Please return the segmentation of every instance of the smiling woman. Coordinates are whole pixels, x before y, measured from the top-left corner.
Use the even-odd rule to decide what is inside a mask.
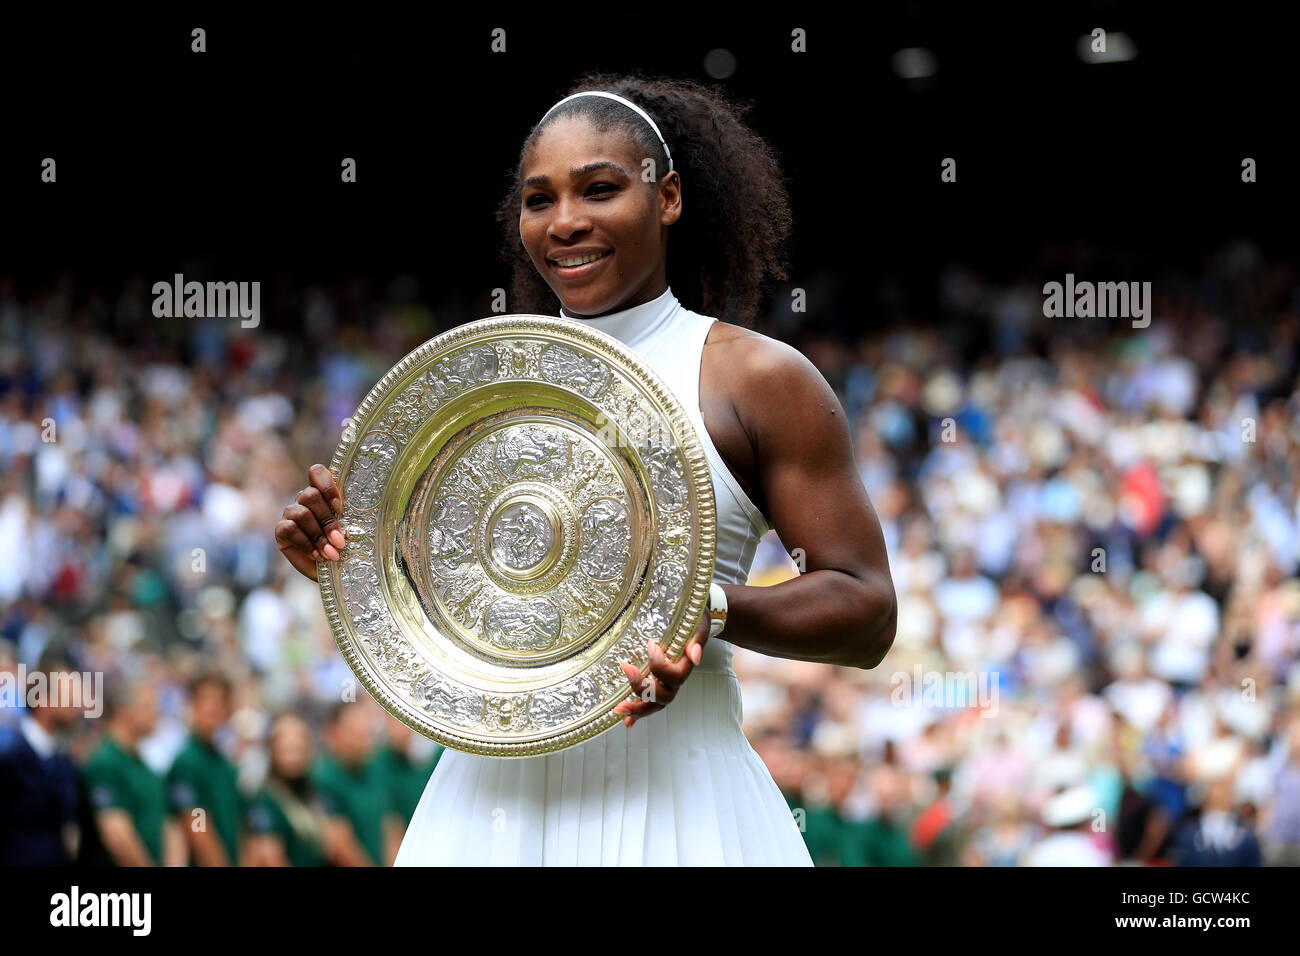
[[[793,220],[776,150],[743,122],[749,106],[732,103],[723,93],[689,81],[588,74],[575,84],[573,93],[598,91],[616,96],[569,95],[547,112],[523,143],[511,186],[496,212],[504,234],[505,254],[513,268],[512,311],[553,314],[557,297],[573,315],[591,316],[647,302],[668,284],[683,303],[705,314],[750,325],[770,284],[786,277],[787,243]],[[602,253],[612,260],[589,271],[568,273],[555,257]],[[582,209],[598,228],[557,237],[554,222]],[[633,290],[625,302],[612,295],[619,285]],[[666,254],[669,226],[673,226],[671,259]]]
[[[783,277],[790,206],[774,150],[742,122],[743,110],[718,92],[691,82],[592,75],[546,113],[524,141],[510,191],[498,210],[513,271],[511,312],[558,314],[616,337],[644,360],[683,404],[705,452],[713,482],[717,533],[711,605],[676,661],[650,642],[648,673],[623,665],[634,694],[615,708],[625,723],[556,753],[507,760],[448,750],[430,779],[398,853],[397,864],[810,865],[811,860],[789,806],[743,732],[740,690],[731,663],[732,644],[779,657],[866,668],[878,665],[893,641],[896,603],[880,526],[857,472],[843,408],[818,370],[795,349],[748,329],[768,284]],[[313,466],[311,480],[276,530],[284,553],[303,573],[315,577],[315,558],[336,561],[346,541],[338,525],[339,491],[327,468]],[[746,586],[758,540],[771,529],[805,553],[806,572],[771,587]]]

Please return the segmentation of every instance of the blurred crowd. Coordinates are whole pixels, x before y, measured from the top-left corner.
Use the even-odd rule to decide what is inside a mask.
[[[872,672],[777,660],[736,650],[748,733],[802,821],[817,864],[978,865],[1300,865],[1300,484],[1299,286],[1294,266],[1268,263],[1250,242],[1233,242],[1208,259],[1203,274],[1158,280],[1154,319],[1142,330],[1123,319],[1045,319],[1041,285],[1066,273],[994,284],[959,266],[941,276],[937,322],[901,322],[845,346],[821,335],[799,341],[841,396],[853,424],[860,474],[882,521],[899,602],[897,640],[884,662]],[[800,570],[773,533],[761,542],[749,583],[773,584]]]
[[[800,346],[836,389],[852,422],[861,476],[883,524],[899,601],[897,641],[882,665],[868,672],[734,652],[748,735],[785,793],[817,865],[1300,864],[1300,384],[1297,379],[1300,291],[1294,266],[1268,262],[1251,243],[1231,243],[1192,274],[1159,277],[1151,326],[1138,330],[1122,319],[1045,319],[1041,284],[1065,273],[996,281],[957,264],[943,271],[933,305],[864,327],[764,318],[757,327]],[[0,670],[104,674],[104,716],[92,721],[67,708],[0,705],[0,862],[388,864],[440,750],[388,716],[358,686],[334,644],[315,587],[278,556],[272,528],[314,461],[328,461],[345,422],[367,390],[401,355],[467,314],[438,321],[412,279],[302,289],[285,279],[264,290],[262,325],[244,330],[237,320],[154,319],[147,280],[89,289],[68,278],[31,290],[0,276],[0,529],[10,557],[0,564]],[[796,546],[771,534],[758,547],[750,584],[772,584],[799,572]],[[44,819],[52,838],[36,840],[29,820]]]

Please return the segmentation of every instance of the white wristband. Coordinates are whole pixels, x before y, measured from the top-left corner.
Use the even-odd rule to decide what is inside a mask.
[[[719,584],[713,583],[710,587],[710,612],[711,616],[710,637],[717,637],[724,630],[727,618],[728,604],[725,592]]]

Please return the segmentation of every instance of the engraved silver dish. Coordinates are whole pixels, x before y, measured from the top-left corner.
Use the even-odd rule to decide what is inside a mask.
[[[345,500],[341,523],[350,540],[339,561],[317,564],[324,607],[338,647],[364,687],[397,719],[448,747],[489,756],[527,756],[557,751],[590,738],[622,721],[611,709],[634,692],[619,665],[627,661],[648,673],[647,640],[657,639],[676,660],[705,611],[715,563],[716,523],[711,473],[694,428],[678,399],[640,358],[615,338],[565,318],[510,314],[468,323],[423,344],[388,371],[358,407],[330,464]]]

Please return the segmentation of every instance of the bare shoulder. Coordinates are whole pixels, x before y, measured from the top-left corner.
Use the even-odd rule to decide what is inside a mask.
[[[790,414],[805,415],[820,410],[823,414],[842,416],[840,403],[822,374],[806,356],[793,346],[750,329],[718,321],[708,337],[706,349],[711,350],[710,363],[716,368],[725,370],[734,407],[744,416],[745,409],[759,409],[767,419],[772,412],[784,417]]]

